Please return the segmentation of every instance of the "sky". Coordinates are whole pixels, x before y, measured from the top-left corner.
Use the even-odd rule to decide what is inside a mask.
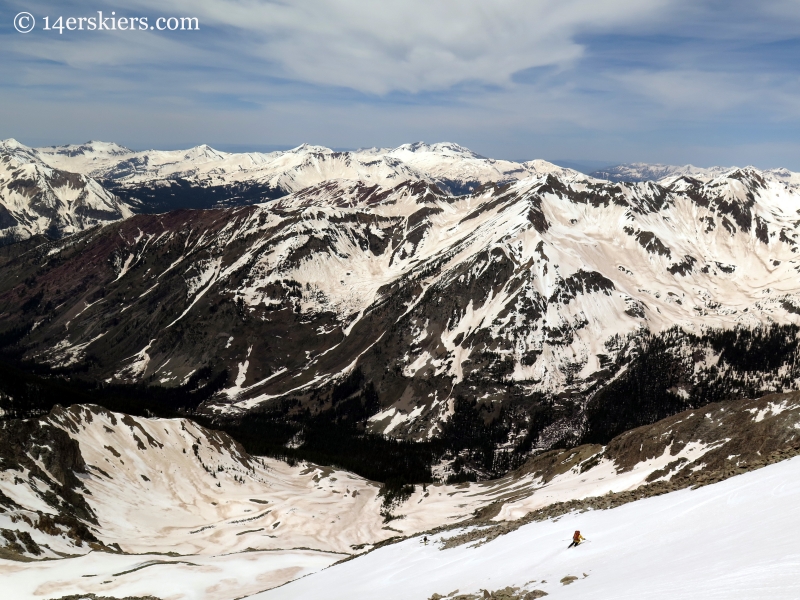
[[[93,139],[113,141],[135,149],[188,147],[203,143],[225,150],[266,150],[312,143],[336,148],[391,147],[414,141],[452,141],[494,158],[586,161],[609,165],[627,162],[800,168],[800,0],[125,0],[3,0],[0,4],[0,138],[14,138],[30,146],[77,143]],[[58,18],[96,17],[99,10],[107,17],[147,18],[147,29],[103,31],[52,29]],[[197,17],[198,30],[151,30],[159,18]],[[18,33],[14,16],[23,11],[35,17],[34,30]]]

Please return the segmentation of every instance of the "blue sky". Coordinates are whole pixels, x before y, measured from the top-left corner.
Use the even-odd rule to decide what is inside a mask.
[[[91,0],[4,0],[0,7],[0,137],[14,137],[29,145],[63,144],[102,138],[136,148],[173,148],[205,143],[225,149],[290,147],[305,142],[336,147],[393,146],[412,141],[455,141],[487,156],[516,159],[573,159],[612,163],[637,161],[706,166],[716,164],[800,168],[800,0],[723,1],[681,0],[289,0]],[[201,31],[64,31],[42,31],[43,17],[89,17],[99,11],[130,17],[198,17]],[[22,10],[37,18],[37,28],[25,35],[14,30],[13,19]]]

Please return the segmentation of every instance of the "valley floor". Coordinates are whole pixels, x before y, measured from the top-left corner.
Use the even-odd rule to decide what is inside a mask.
[[[2,597],[15,600],[62,597],[66,595],[94,593],[99,596],[117,598],[155,595],[159,598],[175,600],[225,600],[247,596],[322,569],[345,557],[345,555],[306,550],[283,550],[244,552],[219,556],[199,555],[174,557],[161,554],[123,555],[95,552],[75,558],[28,563],[0,560],[0,578],[3,582]]]

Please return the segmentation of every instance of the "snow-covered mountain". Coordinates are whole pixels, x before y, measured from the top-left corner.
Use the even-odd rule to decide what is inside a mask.
[[[344,179],[389,188],[404,182],[433,183],[449,193],[466,193],[484,184],[512,181],[532,176],[554,173],[565,179],[586,178],[579,173],[539,160],[522,163],[484,158],[456,144],[448,143],[428,144],[422,143],[406,144],[394,149],[371,149],[342,152],[319,146],[304,144],[291,150],[268,153],[222,153],[204,145],[185,150],[169,151],[152,150],[135,152],[114,144],[93,141],[80,145],[40,148],[33,151],[40,159],[57,168],[84,174],[102,180],[109,189],[149,212],[161,212],[174,208],[205,208],[242,205],[277,198],[327,181]]]
[[[768,174],[741,168],[705,182],[682,177],[663,184],[615,184],[548,174],[454,196],[425,181],[404,182],[391,189],[339,180],[323,183],[270,203],[234,209],[142,215],[46,247],[8,262],[0,273],[0,328],[17,332],[17,346],[26,358],[61,368],[78,369],[95,380],[181,386],[202,366],[227,374],[226,384],[201,410],[231,416],[281,405],[276,399],[333,409],[332,388],[352,375],[352,395],[374,389],[379,405],[366,424],[370,431],[420,440],[443,434],[451,417],[472,403],[503,423],[506,448],[549,447],[568,438],[604,440],[623,430],[710,401],[795,389],[798,385],[797,338],[790,326],[800,325],[800,290],[797,283],[800,192]]]
[[[360,154],[391,157],[399,160],[427,176],[443,189],[455,193],[466,193],[488,183],[500,183],[549,174],[554,174],[565,180],[585,179],[584,175],[570,169],[563,168],[543,160],[534,160],[521,163],[510,161],[486,158],[456,144],[450,143],[427,144],[420,142],[412,144],[405,144],[393,149],[371,150],[357,152]]]
[[[0,141],[0,245],[40,235],[56,238],[129,217],[132,213],[130,207],[105,189],[91,177],[51,167],[41,159],[39,153],[13,140]]]
[[[294,465],[252,456],[227,435],[201,427],[187,419],[147,419],[116,413],[94,406],[59,407],[39,419],[4,422],[0,430],[0,570],[4,577],[4,590],[15,598],[37,598],[45,588],[62,594],[89,594],[230,600],[282,585],[356,555],[356,563],[396,568],[410,548],[428,549],[419,538],[424,531],[431,538],[425,561],[438,562],[465,551],[500,558],[494,549],[525,533],[579,519],[589,538],[598,543],[611,531],[604,521],[619,522],[652,506],[654,497],[669,498],[667,506],[718,497],[717,489],[743,490],[752,481],[772,480],[773,465],[800,453],[795,431],[800,414],[800,395],[794,394],[713,405],[617,436],[607,446],[591,445],[541,454],[500,480],[475,484],[415,486],[409,496],[388,506],[380,498],[378,485],[341,470],[306,463]],[[524,585],[514,570],[489,572],[457,569],[448,575],[456,584],[443,591],[441,579],[417,582],[424,588],[356,594],[360,597],[427,597],[459,587],[464,592]],[[372,566],[350,582],[358,588],[379,588],[386,579]],[[302,581],[289,588],[295,598],[322,589],[318,580],[310,589]],[[670,520],[671,531],[691,535],[695,522]],[[793,477],[793,461],[776,466],[784,477]],[[412,540],[367,553],[379,544],[408,537]],[[783,519],[796,512],[783,508],[779,514]],[[576,527],[568,526],[559,534],[568,537]],[[706,486],[706,492],[685,490],[694,486]],[[549,571],[536,580],[552,580]],[[554,580],[547,590],[561,588]]]
[[[681,166],[673,165],[638,163],[629,163],[615,166],[591,173],[592,177],[599,179],[616,182],[634,182],[657,181],[671,178],[688,177],[703,180],[709,180],[735,170],[735,167],[696,167],[690,164]],[[796,186],[800,185],[800,174],[781,168],[763,171],[768,175],[789,185]]]
[[[135,152],[107,142],[35,150],[7,140],[0,149],[0,228],[10,240],[44,233],[62,239],[5,247],[0,255],[0,554],[4,586],[20,598],[80,595],[231,599],[264,592],[262,598],[344,597],[481,598],[520,600],[542,597],[693,597],[715,586],[721,597],[796,597],[795,580],[757,561],[786,566],[797,497],[791,485],[800,448],[800,394],[800,358],[800,180],[790,171],[630,165],[618,175],[659,178],[648,182],[603,181],[540,161],[520,163],[487,159],[452,143],[340,152],[310,145],[270,154],[228,154],[203,146],[188,150]],[[337,468],[254,457],[228,435],[183,419],[133,417],[91,405],[49,409],[63,397],[97,398],[135,406],[138,414],[185,414],[259,444],[274,456],[316,456],[330,465],[355,448],[376,464],[375,448],[404,450],[385,486]],[[227,208],[134,215],[109,189],[145,208],[223,205]],[[587,532],[590,544],[566,551],[572,530]],[[724,569],[746,573],[728,583]]]

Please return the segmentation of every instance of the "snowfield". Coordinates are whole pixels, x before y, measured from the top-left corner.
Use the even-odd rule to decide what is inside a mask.
[[[147,419],[122,415],[92,405],[55,409],[49,416],[27,422],[36,439],[25,449],[28,461],[0,446],[0,574],[15,598],[57,598],[68,594],[147,595],[173,600],[234,600],[294,582],[261,598],[310,598],[326,589],[326,598],[429,598],[433,593],[468,592],[512,586],[542,589],[553,595],[577,592],[591,598],[661,597],[609,586],[627,584],[665,563],[662,590],[686,563],[699,565],[697,578],[686,584],[686,598],[692,598],[692,585],[703,586],[703,568],[717,581],[718,559],[739,573],[741,564],[784,563],[800,514],[794,507],[800,498],[799,459],[792,459],[692,491],[683,490],[605,510],[567,514],[553,520],[523,525],[507,535],[487,536],[485,527],[503,528],[531,512],[561,502],[589,500],[587,506],[608,506],[606,493],[628,493],[652,482],[677,482],[683,473],[733,475],[741,465],[770,464],[777,451],[800,452],[797,440],[800,417],[800,393],[709,405],[620,435],[606,446],[592,445],[541,454],[501,479],[471,484],[418,486],[407,500],[387,508],[395,518],[386,522],[378,485],[345,471],[303,463],[296,466],[251,456],[224,434],[207,430],[186,419]],[[65,530],[40,527],[44,514],[56,519],[66,502],[56,474],[65,469],[55,454],[70,454],[69,435],[82,459],[71,463],[80,483],[76,489],[97,519],[85,522],[104,546],[78,542]],[[483,511],[478,529],[491,541],[476,548],[465,545],[439,551],[441,541],[476,529],[462,525]],[[43,552],[14,554],[8,537],[13,531],[19,540],[27,534]],[[565,551],[573,529],[580,529],[592,541],[574,551]],[[450,528],[422,546],[421,533],[444,525]],[[569,574],[582,578],[567,589],[556,583]],[[408,536],[407,540],[369,552],[377,543]],[[626,580],[621,573],[629,568],[638,576]],[[0,428],[0,436],[13,428],[7,421]],[[721,579],[732,587],[748,585]],[[63,495],[54,505],[52,492]],[[349,557],[351,561],[324,570]]]
[[[136,555],[168,550],[182,555],[238,553],[252,549],[275,551],[296,548],[308,548],[344,556],[396,535],[411,535],[445,524],[462,521],[493,502],[509,500],[499,518],[515,518],[554,502],[638,488],[650,474],[686,454],[698,461],[707,449],[703,444],[690,444],[683,452],[646,459],[624,474],[617,474],[617,467],[607,459],[583,474],[575,460],[567,460],[560,473],[548,481],[538,473],[513,474],[495,481],[473,484],[418,486],[407,501],[391,508],[397,519],[385,524],[378,484],[342,470],[302,463],[294,467],[277,460],[250,457],[229,438],[184,419],[147,419],[114,413],[98,407],[76,406],[58,410],[40,421],[39,428],[61,428],[77,441],[87,470],[79,475],[86,500],[96,516],[99,536],[107,545],[119,544],[122,551]],[[55,484],[53,475],[50,482],[6,466],[0,473],[0,492],[24,509],[18,512],[34,518],[35,511],[56,514],[43,497]],[[55,558],[60,554],[83,554],[90,549],[27,527],[34,540],[52,549],[42,557]],[[15,511],[0,514],[0,527],[19,528],[12,519]],[[795,414],[799,408],[793,405],[788,414]],[[34,461],[43,468],[43,459]]]
[[[0,560],[0,578],[3,582],[3,598],[10,600],[59,598],[65,595],[88,593],[121,598],[132,596],[154,595],[165,600],[228,600],[254,594],[329,566],[345,556],[306,550],[256,551],[226,555],[170,556],[161,553],[138,555],[119,555],[96,552],[76,558],[28,563]]]
[[[530,524],[479,547],[462,546],[440,551],[441,541],[453,533],[434,536],[427,546],[417,537],[392,545],[278,588],[255,596],[252,600],[348,599],[423,600],[435,595],[478,593],[481,589],[498,590],[508,586],[546,591],[552,599],[643,600],[755,600],[796,599],[800,597],[800,552],[796,538],[800,523],[800,457],[695,490],[684,490],[632,503],[615,509],[574,513],[552,520]],[[589,541],[576,548],[567,549],[574,530],[580,530]],[[578,578],[566,586],[559,582],[570,575]]]

